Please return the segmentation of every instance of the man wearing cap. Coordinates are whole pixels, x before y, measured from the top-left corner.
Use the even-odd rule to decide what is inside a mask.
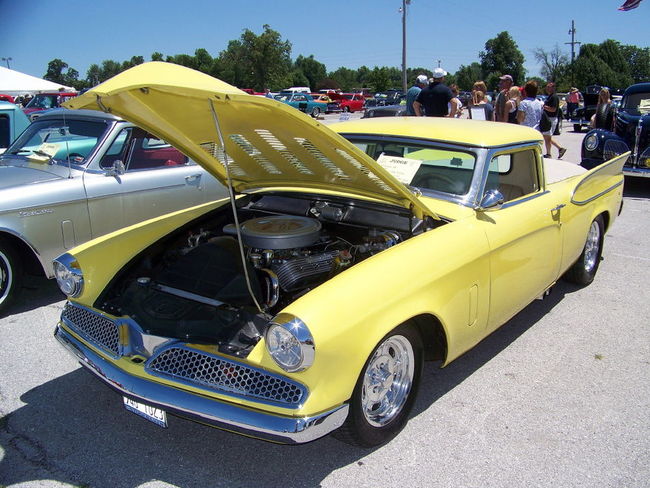
[[[413,105],[418,96],[422,89],[426,87],[428,83],[428,79],[426,75],[422,74],[417,76],[415,84],[407,91],[406,96],[406,116],[412,116],[416,115]]]
[[[450,88],[443,83],[443,79],[447,75],[446,71],[438,67],[433,70],[433,81],[427,87],[422,89],[413,104],[415,114],[418,116],[427,115],[425,116],[445,117],[448,113],[448,105],[453,96]]]
[[[508,112],[506,108],[506,103],[508,99],[507,95],[508,91],[513,85],[513,79],[511,75],[507,74],[499,77],[499,92],[496,98],[494,106],[494,120],[498,122],[508,122]]]

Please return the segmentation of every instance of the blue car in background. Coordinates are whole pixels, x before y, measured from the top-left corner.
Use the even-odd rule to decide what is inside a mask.
[[[309,94],[300,92],[294,92],[284,91],[274,96],[274,99],[281,102],[289,105],[316,118],[322,113],[325,113],[327,108],[327,104],[323,102],[317,101]]]

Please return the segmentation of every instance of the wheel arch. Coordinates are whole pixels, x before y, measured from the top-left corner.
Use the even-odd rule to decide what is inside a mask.
[[[413,324],[422,339],[424,351],[424,360],[441,360],[446,363],[448,348],[447,335],[441,321],[436,316],[427,313],[418,315],[404,322]]]
[[[22,261],[25,271],[30,274],[48,276],[44,266],[40,259],[37,251],[26,241],[20,236],[5,229],[0,229],[0,239],[10,244],[19,255]]]

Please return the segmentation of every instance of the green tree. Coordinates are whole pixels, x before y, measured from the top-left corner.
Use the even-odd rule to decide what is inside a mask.
[[[389,69],[386,67],[374,67],[369,76],[368,79],[370,83],[370,87],[376,92],[386,91],[389,88],[391,88],[392,82]]]
[[[492,86],[494,79],[504,74],[510,74],[513,78],[515,84],[521,84],[525,79],[526,72],[524,66],[524,56],[519,50],[517,45],[507,32],[503,31],[494,38],[488,40],[485,44],[485,50],[479,53],[479,57],[481,61],[481,67],[484,76],[490,84],[487,86]]]
[[[357,79],[357,72],[358,71],[343,67],[339,67],[336,71],[328,73],[329,79],[333,80],[340,89],[345,92],[352,90],[354,88],[359,86]]]
[[[615,41],[607,40],[599,45],[591,44],[585,44],[581,46],[580,52],[574,64],[574,76],[577,86],[582,87],[589,85],[599,85],[606,86],[613,89],[624,89],[632,83],[633,79],[622,55],[618,48],[618,43]]]
[[[71,86],[78,90],[86,87],[86,83],[85,80],[79,80],[79,73],[76,69],[69,67],[67,63],[57,58],[48,63],[47,71],[43,78],[50,81],[66,86]]]
[[[155,51],[157,52],[152,53],[151,56],[151,61],[164,61],[164,57],[162,53]]]
[[[326,78],[327,74],[326,66],[314,59],[313,55],[306,57],[299,55],[295,62],[295,67],[302,72],[308,81],[308,85],[313,89],[324,79]],[[293,86],[299,86],[298,84]]]
[[[623,58],[629,61],[629,65],[630,73],[633,83],[650,82],[650,47],[641,48],[631,45],[622,45],[620,47]]]
[[[265,23],[262,34],[257,35],[249,29],[245,29],[240,39],[230,42],[227,49],[219,54],[219,64],[224,80],[239,87],[251,88],[260,91],[269,86],[274,91],[285,87],[291,79],[292,63],[290,58],[291,48],[291,42],[282,40],[280,34]]]
[[[457,72],[455,73],[458,86],[462,90],[468,91],[472,89],[474,83],[478,81],[483,80],[483,74],[481,66],[478,62],[474,62],[467,66],[461,65]]]

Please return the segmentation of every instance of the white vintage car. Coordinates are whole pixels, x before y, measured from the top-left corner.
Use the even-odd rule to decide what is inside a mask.
[[[53,279],[52,260],[61,253],[91,239],[131,224],[176,210],[207,202],[225,196],[225,189],[208,173],[175,148],[119,117],[91,111],[72,111],[61,109],[44,114],[31,124],[0,158],[0,314],[4,313],[20,291],[24,272],[41,273]]]

